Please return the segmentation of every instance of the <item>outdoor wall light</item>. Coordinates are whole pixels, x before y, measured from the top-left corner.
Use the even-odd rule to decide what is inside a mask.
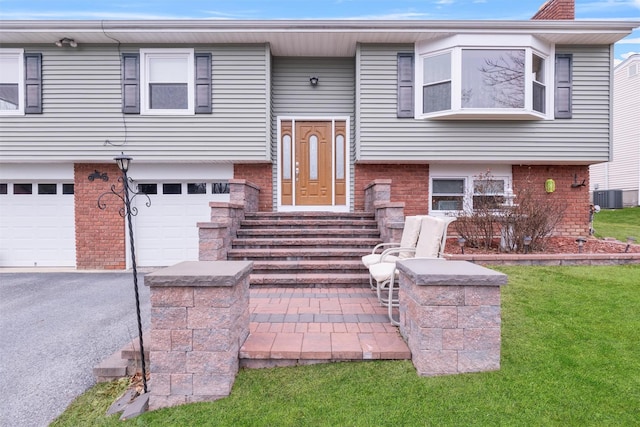
[[[319,82],[319,78],[316,76],[311,76],[309,80],[310,84],[315,87],[316,86],[317,86]]]
[[[530,245],[532,241],[532,237],[530,236],[525,236],[523,240],[524,246],[524,250],[525,254],[528,254],[530,249]]]
[[[464,254],[464,247],[466,243],[466,239],[461,237],[460,239],[459,237],[457,241],[461,251],[461,254]]]
[[[73,39],[71,38],[65,37],[55,42],[55,45],[58,47],[68,46],[74,48],[78,46],[77,42]]]
[[[630,247],[636,240],[636,238],[630,236],[626,238],[626,242],[627,244],[624,252],[626,253],[629,251]]]
[[[583,252],[583,247],[587,240],[583,237],[580,237],[576,239],[576,243],[578,244],[578,252],[581,253]]]

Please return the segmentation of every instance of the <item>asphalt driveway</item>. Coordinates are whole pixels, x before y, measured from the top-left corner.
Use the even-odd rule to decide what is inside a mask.
[[[79,395],[95,384],[92,372],[93,367],[137,335],[133,278],[130,272],[9,273],[0,271],[0,426],[46,426],[56,417]],[[143,329],[147,330],[149,321],[149,289],[144,284],[140,273],[139,284]]]

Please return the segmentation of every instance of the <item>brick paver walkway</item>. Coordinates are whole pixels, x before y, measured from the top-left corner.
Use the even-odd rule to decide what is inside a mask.
[[[410,359],[410,353],[397,328],[390,324],[386,308],[379,305],[374,292],[366,288],[260,288],[250,289],[250,310],[251,314],[250,335],[240,351],[241,358],[255,360],[278,360],[301,361],[384,359]]]

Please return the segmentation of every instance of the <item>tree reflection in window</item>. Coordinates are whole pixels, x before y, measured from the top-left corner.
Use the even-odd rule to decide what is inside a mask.
[[[524,108],[525,96],[525,49],[508,50],[465,49],[462,53],[462,108]]]

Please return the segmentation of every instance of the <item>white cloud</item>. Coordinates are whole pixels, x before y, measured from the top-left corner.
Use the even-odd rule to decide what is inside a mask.
[[[595,12],[605,10],[609,10],[621,8],[635,8],[640,9],[640,0],[602,0],[586,3],[576,3],[576,12],[582,13]]]
[[[614,67],[616,67],[630,57],[630,56],[640,54],[640,52],[634,52],[632,51],[619,55],[623,58],[621,59],[615,58],[614,61]]]
[[[173,19],[188,19],[191,17],[183,16],[162,15],[142,13],[114,12],[107,11],[103,12],[93,11],[57,11],[27,12],[16,11],[14,12],[0,12],[0,18],[5,19],[28,20],[37,20],[44,19],[48,20],[57,19],[102,19],[125,20],[150,20]]]
[[[620,44],[640,44],[640,37],[636,37],[638,38],[626,38],[621,40],[616,43]]]
[[[435,4],[442,5],[447,5],[455,3],[455,0],[439,0],[435,2],[437,3]]]

